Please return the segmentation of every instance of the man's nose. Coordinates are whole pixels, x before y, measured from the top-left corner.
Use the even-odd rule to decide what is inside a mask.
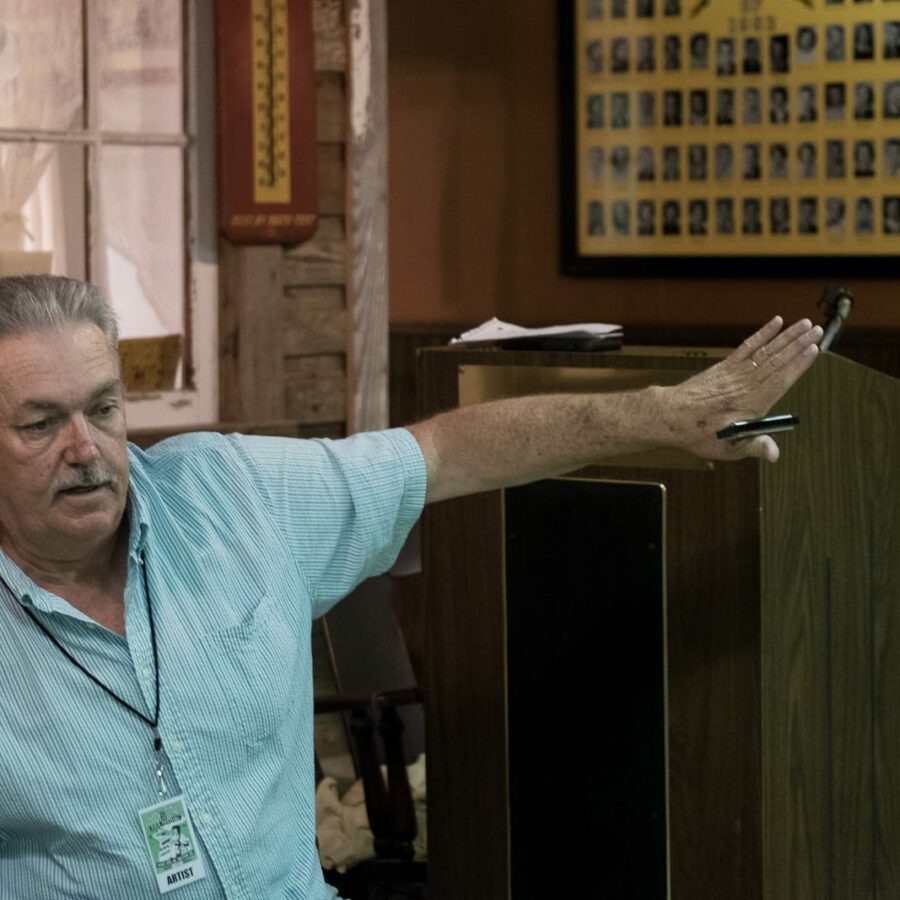
[[[93,438],[89,427],[83,415],[74,414],[67,426],[67,432],[65,436],[66,444],[64,451],[64,460],[70,464],[81,464],[91,462],[99,458],[99,451]]]

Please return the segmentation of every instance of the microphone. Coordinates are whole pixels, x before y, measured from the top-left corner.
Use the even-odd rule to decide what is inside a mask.
[[[827,318],[824,328],[824,333],[819,345],[820,351],[829,351],[836,342],[854,302],[852,294],[849,290],[834,284],[826,286],[818,305],[824,307]]]

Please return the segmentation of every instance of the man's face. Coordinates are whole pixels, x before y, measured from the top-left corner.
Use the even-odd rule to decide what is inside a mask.
[[[90,322],[68,324],[60,329],[42,329],[0,339],[0,546],[16,559],[72,560],[101,547],[116,535],[124,513],[129,482],[123,392],[116,358],[101,331]]]

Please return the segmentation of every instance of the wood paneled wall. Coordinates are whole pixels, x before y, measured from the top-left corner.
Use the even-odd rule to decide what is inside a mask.
[[[387,424],[387,311],[386,274],[386,174],[384,168],[385,114],[377,99],[384,96],[384,0],[314,0],[317,125],[317,172],[319,223],[312,240],[297,246],[235,246],[223,240],[220,245],[220,420],[229,421],[291,420],[314,432],[333,437],[363,427],[378,428]],[[354,91],[364,92],[362,126],[349,127]]]

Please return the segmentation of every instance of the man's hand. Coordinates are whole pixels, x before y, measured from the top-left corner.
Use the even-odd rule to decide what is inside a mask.
[[[771,436],[723,442],[715,437],[715,432],[734,421],[763,417],[811,365],[818,354],[818,343],[823,333],[819,326],[813,327],[809,320],[802,320],[782,331],[782,317],[776,317],[746,340],[724,360],[679,385],[663,389],[663,414],[673,438],[672,444],[703,458],[728,460],[752,456],[775,462],[779,456],[779,448]]]
[[[782,319],[777,316],[719,363],[675,386],[619,393],[568,394],[519,397],[462,408],[409,427],[423,451],[428,472],[427,502],[529,482],[578,469],[609,457],[663,447],[683,449],[706,459],[736,459],[753,456],[776,461],[779,449],[770,435],[739,441],[720,441],[714,433],[736,420],[762,417],[811,365],[817,355],[822,329],[805,319],[782,331]]]

